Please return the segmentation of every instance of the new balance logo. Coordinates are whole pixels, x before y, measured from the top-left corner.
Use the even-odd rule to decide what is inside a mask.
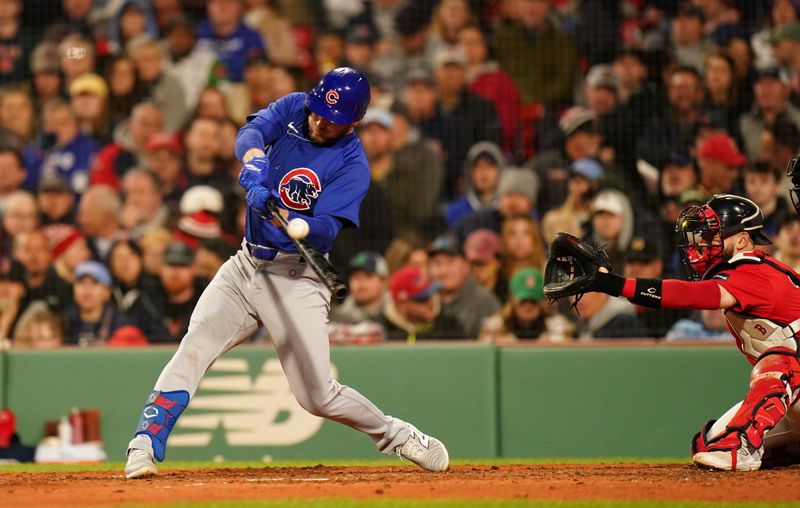
[[[411,437],[419,441],[421,445],[425,448],[429,448],[429,436],[426,435],[420,432],[419,430],[412,426],[410,426],[410,433]]]
[[[255,379],[249,374],[250,368],[246,359],[219,359],[202,381],[190,405],[178,421],[169,441],[170,446],[185,447],[204,447],[210,444],[218,429],[222,431],[226,444],[233,447],[248,446],[286,446],[298,444],[311,438],[321,429],[324,420],[310,414],[300,407],[293,395],[278,360],[267,359]],[[335,367],[331,365],[332,375],[336,377]]]

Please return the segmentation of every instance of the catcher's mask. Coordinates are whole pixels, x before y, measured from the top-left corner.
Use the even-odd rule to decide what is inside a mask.
[[[748,199],[733,195],[722,194],[715,196],[702,206],[690,206],[681,213],[676,224],[676,231],[683,237],[679,248],[682,262],[686,276],[691,280],[700,280],[705,272],[713,265],[723,260],[723,240],[743,231],[747,231],[754,244],[761,245],[772,243],[761,231],[763,224],[763,215],[758,206]]]
[[[793,158],[787,165],[787,176],[790,177],[792,184],[792,188],[790,191],[791,201],[797,213],[800,214],[800,168],[798,168],[798,162],[800,162],[800,152],[793,157]]]

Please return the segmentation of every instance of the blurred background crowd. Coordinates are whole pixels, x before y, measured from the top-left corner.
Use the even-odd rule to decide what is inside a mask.
[[[574,307],[547,304],[541,289],[549,238],[563,230],[604,245],[617,272],[640,277],[682,277],[672,228],[681,209],[725,191],[747,196],[763,209],[774,255],[792,267],[800,267],[800,220],[791,212],[783,169],[800,146],[800,1],[785,0],[0,0],[0,337],[13,348],[177,343],[185,331],[194,305],[208,280],[239,245],[243,232],[244,196],[236,183],[241,164],[232,155],[237,131],[249,115],[290,92],[307,90],[328,70],[345,64],[366,73],[372,86],[372,105],[356,130],[371,163],[372,184],[361,208],[361,229],[342,232],[330,258],[349,281],[351,295],[331,309],[332,342],[414,341],[420,339],[467,339],[502,343],[531,340],[558,342],[596,338],[729,338],[720,312],[648,311],[602,294],[588,294]]]

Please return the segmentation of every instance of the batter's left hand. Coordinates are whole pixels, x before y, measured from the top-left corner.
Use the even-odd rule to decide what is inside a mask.
[[[261,216],[266,219],[271,219],[271,212],[266,207],[267,200],[271,199],[272,194],[268,189],[260,185],[256,185],[249,189],[246,195],[246,202],[251,207]]]

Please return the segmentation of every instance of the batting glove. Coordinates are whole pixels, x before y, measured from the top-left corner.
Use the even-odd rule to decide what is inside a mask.
[[[266,203],[271,197],[271,191],[260,185],[255,185],[246,193],[246,202],[251,207],[262,217],[268,220],[271,219],[271,212],[266,207]]]
[[[239,183],[242,188],[249,191],[255,187],[260,186],[269,169],[269,159],[265,156],[258,156],[251,159],[246,163],[243,166],[239,176]]]

